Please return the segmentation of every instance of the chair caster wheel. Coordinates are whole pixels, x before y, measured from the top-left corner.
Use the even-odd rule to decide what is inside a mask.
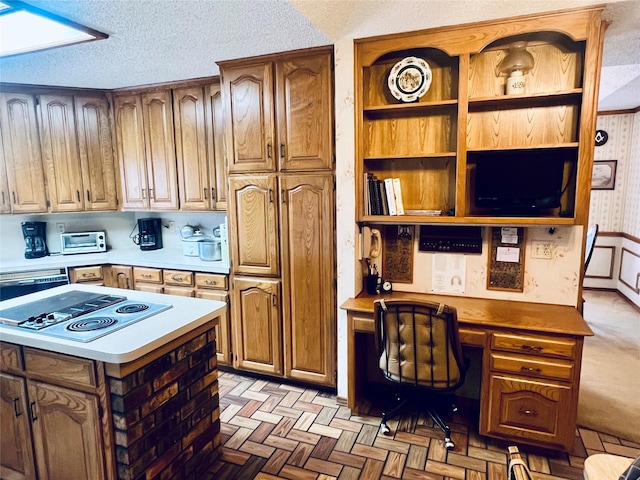
[[[452,412],[457,412],[459,409],[457,405],[453,404],[452,407]]]
[[[389,435],[390,431],[390,428],[385,424],[381,424],[378,431],[384,435]]]
[[[450,438],[446,438],[444,439],[445,447],[448,451],[449,450],[453,449],[455,446],[453,442]]]

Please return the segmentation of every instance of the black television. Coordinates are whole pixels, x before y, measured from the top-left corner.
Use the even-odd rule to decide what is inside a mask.
[[[474,207],[491,209],[494,213],[534,215],[546,210],[559,208],[564,187],[563,182],[565,162],[573,162],[574,167],[577,160],[577,151],[573,149],[533,149],[529,150],[513,150],[469,152],[469,160],[475,164]]]

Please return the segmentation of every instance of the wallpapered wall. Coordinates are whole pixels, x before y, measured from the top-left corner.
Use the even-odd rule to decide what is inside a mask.
[[[619,291],[627,298],[640,307],[640,244],[637,240],[640,236],[640,114],[600,115],[597,122],[598,129],[605,130],[610,138],[605,145],[595,148],[595,160],[617,160],[615,190],[592,190],[591,197],[589,222],[598,224],[601,232],[619,234],[620,236],[599,236],[584,282],[584,287],[614,289]],[[623,238],[620,234],[625,234],[628,238]]]
[[[617,160],[617,167],[615,185],[615,190],[592,190],[591,196],[589,224],[598,223],[601,232],[623,232],[636,237],[640,237],[640,138],[640,113],[619,115],[607,115],[599,116],[597,122],[597,128],[605,131],[610,135],[606,144],[595,148],[594,160]]]

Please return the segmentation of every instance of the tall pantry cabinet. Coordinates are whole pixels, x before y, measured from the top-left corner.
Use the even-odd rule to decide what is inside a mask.
[[[229,170],[228,219],[233,292],[232,330],[234,366],[239,369],[255,371],[335,387],[336,339],[335,310],[335,191],[334,168],[332,47],[313,49],[248,59],[220,62],[225,128],[225,145]]]

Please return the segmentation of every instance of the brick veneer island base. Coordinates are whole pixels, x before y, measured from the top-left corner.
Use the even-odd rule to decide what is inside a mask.
[[[218,378],[214,328],[209,323],[138,360],[124,365],[106,364],[113,422],[117,476],[118,480],[159,479],[199,479],[216,458],[216,450],[220,443],[220,434]]]

